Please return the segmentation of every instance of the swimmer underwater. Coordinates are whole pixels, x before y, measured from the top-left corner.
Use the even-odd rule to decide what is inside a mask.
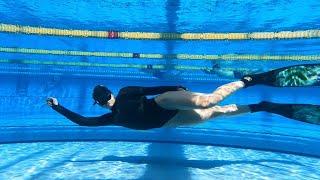
[[[47,100],[47,104],[54,110],[61,114],[73,122],[81,126],[99,126],[114,125],[139,130],[145,130],[164,127],[175,127],[189,125],[193,125],[205,122],[210,119],[224,115],[228,116],[262,111],[277,114],[292,119],[314,124],[320,124],[320,106],[308,104],[281,104],[263,101],[257,104],[243,105],[232,104],[222,106],[216,105],[237,90],[259,84],[277,86],[275,75],[279,75],[290,68],[296,70],[297,66],[287,68],[283,68],[259,74],[244,76],[241,80],[229,83],[221,86],[211,93],[207,94],[188,91],[184,86],[169,86],[147,87],[129,86],[122,88],[116,97],[107,87],[100,85],[95,86],[92,95],[95,103],[104,108],[110,109],[112,112],[96,117],[85,117],[69,110],[61,105],[56,98],[50,96]],[[152,95],[156,97],[146,98]]]

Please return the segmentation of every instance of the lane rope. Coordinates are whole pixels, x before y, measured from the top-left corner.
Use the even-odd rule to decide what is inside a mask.
[[[155,54],[133,53],[128,53],[106,52],[99,52],[81,51],[59,50],[36,49],[26,48],[18,48],[0,47],[0,52],[9,53],[38,54],[53,55],[76,56],[98,57],[119,58],[123,58],[146,59],[167,59],[190,60],[243,60],[276,61],[274,60],[281,61],[311,61],[320,60],[320,55],[317,54],[313,55],[268,55],[246,54],[232,54],[212,55],[190,54]]]
[[[160,70],[164,70],[166,69],[165,65],[152,65],[152,69],[150,69],[150,65],[146,64],[118,64],[98,63],[78,62],[73,62],[53,61],[32,60],[18,59],[0,59],[0,63],[5,64],[16,64],[37,65],[50,65],[67,66],[88,67],[93,67],[114,68],[132,68],[141,69]],[[193,66],[181,65],[177,65],[173,68],[171,69],[180,70],[201,70],[208,69],[207,67],[203,66]],[[221,68],[222,70],[231,71],[237,70],[238,71],[247,71],[251,69],[245,68]]]
[[[229,33],[217,33],[213,32],[207,33],[169,33],[147,32],[130,32],[108,31],[81,30],[79,29],[65,29],[51,28],[37,27],[25,26],[9,24],[4,24],[0,23],[0,32],[11,33],[29,34],[40,35],[63,36],[73,37],[94,38],[119,39],[129,39],[152,40],[265,40],[288,39],[301,39],[320,38],[320,29],[301,30],[293,31],[265,32],[251,32]]]

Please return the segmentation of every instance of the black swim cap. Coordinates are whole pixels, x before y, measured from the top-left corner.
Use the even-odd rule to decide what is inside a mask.
[[[95,102],[93,103],[96,104],[101,105],[101,106],[106,104],[111,98],[111,94],[112,94],[110,90],[106,87],[102,85],[98,85],[94,87],[93,93],[92,95]]]

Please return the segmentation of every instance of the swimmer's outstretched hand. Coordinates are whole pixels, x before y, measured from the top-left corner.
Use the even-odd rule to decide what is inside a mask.
[[[52,97],[48,97],[47,100],[47,104],[52,107],[53,106],[55,105],[56,107],[58,104],[58,100],[56,98]]]

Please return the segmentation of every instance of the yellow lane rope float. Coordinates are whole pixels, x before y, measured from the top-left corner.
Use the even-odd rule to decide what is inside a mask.
[[[11,53],[39,54],[52,55],[76,56],[98,57],[119,58],[130,58],[153,59],[167,59],[190,60],[253,60],[274,61],[272,60],[285,61],[287,60],[292,61],[311,61],[320,60],[320,55],[317,54],[313,55],[268,55],[246,54],[233,54],[211,55],[189,54],[155,54],[133,53],[128,53],[106,52],[99,52],[81,51],[59,50],[36,49],[26,48],[18,48],[0,47],[0,52]]]
[[[117,39],[130,39],[153,40],[263,40],[286,39],[295,39],[300,38],[304,39],[315,38],[320,38],[320,29],[301,30],[295,31],[264,32],[251,32],[229,33],[169,33],[147,32],[130,32],[108,31],[81,30],[77,29],[62,29],[54,28],[34,27],[17,25],[5,24],[0,24],[0,32],[29,34],[42,35],[64,36],[75,37],[85,37],[83,38],[92,37],[96,38]]]

